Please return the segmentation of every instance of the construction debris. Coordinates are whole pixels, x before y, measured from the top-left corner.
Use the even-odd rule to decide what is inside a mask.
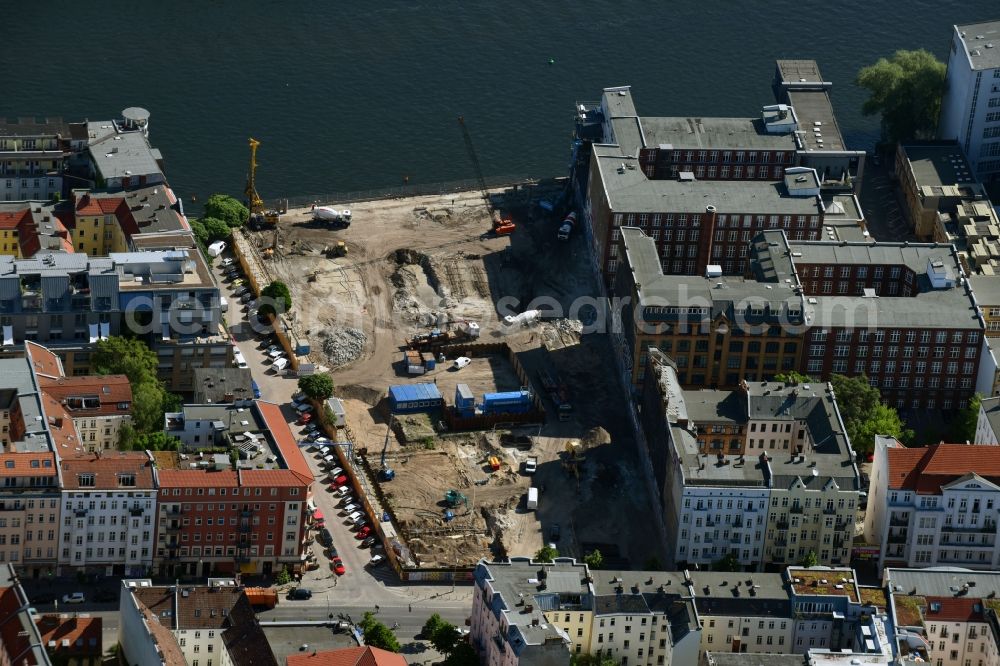
[[[335,368],[345,365],[361,357],[363,353],[367,339],[366,335],[361,329],[346,327],[335,327],[335,328],[320,330],[319,335],[322,339],[322,349],[329,365]]]

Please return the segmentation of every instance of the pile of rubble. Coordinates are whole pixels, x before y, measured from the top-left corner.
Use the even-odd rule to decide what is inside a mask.
[[[345,365],[361,357],[367,340],[366,334],[360,329],[348,327],[335,327],[320,331],[319,335],[322,339],[322,350],[332,368]]]

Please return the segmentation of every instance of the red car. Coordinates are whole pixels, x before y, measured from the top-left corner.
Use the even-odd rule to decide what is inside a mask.
[[[355,538],[359,540],[363,540],[369,536],[371,532],[371,527],[367,525],[363,527],[356,533]]]
[[[341,558],[335,557],[330,565],[337,575],[341,575],[345,574],[346,570]]]
[[[340,486],[344,485],[348,482],[348,478],[344,475],[339,475],[333,480],[333,485]]]
[[[301,425],[305,425],[309,423],[312,419],[312,414],[307,412],[301,415],[296,422],[297,424]]]

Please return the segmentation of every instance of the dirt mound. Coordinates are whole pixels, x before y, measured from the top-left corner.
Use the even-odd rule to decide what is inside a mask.
[[[349,327],[333,327],[333,328],[321,330],[318,334],[321,339],[321,349],[331,367],[340,367],[360,358],[364,351],[367,340],[367,335],[361,329]]]

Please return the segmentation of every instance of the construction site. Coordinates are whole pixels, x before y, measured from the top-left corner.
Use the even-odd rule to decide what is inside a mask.
[[[651,507],[625,411],[625,396],[615,376],[610,341],[601,333],[581,335],[581,321],[552,314],[554,306],[575,314],[574,302],[599,293],[581,233],[558,239],[561,217],[548,209],[567,190],[565,180],[517,184],[505,189],[374,201],[330,203],[275,213],[246,234],[262,274],[254,280],[261,285],[278,278],[290,287],[294,305],[288,316],[298,338],[309,340],[308,364],[332,375],[355,449],[362,455],[400,537],[400,561],[407,567],[426,569],[468,568],[484,557],[532,554],[549,542],[563,554],[579,557],[598,546],[607,561],[638,565],[659,554],[658,540],[649,538],[647,525],[634,517],[649,514]],[[418,382],[435,383],[447,405],[453,405],[457,386],[464,383],[478,399],[487,393],[528,388],[546,410],[543,419],[511,429],[501,422],[488,430],[453,432],[437,414],[391,415],[386,399],[388,386]],[[446,342],[426,350],[434,362],[412,375],[404,351],[414,339],[435,330],[448,334]],[[546,299],[548,310],[509,324],[502,315],[527,311],[537,299]],[[529,488],[537,488],[537,507],[527,507]],[[455,369],[456,356],[470,355],[468,365]],[[528,458],[535,458],[537,469],[532,475],[524,470]],[[467,332],[471,321],[477,325],[474,340]],[[391,481],[376,472],[391,467]],[[546,389],[556,376],[561,389]],[[489,353],[501,345],[508,353]],[[462,352],[481,345],[480,353]],[[498,313],[500,303],[512,304]]]

